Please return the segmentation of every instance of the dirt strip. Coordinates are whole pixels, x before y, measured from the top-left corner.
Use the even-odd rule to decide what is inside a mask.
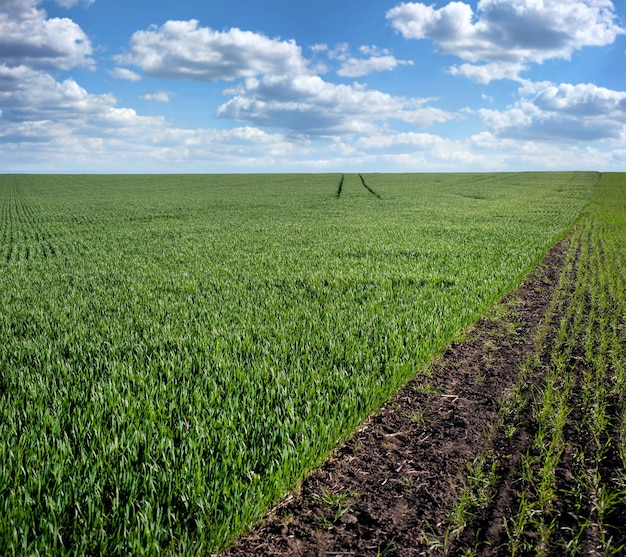
[[[226,557],[254,556],[293,556],[380,555],[408,557],[436,553],[445,537],[448,508],[459,496],[468,465],[493,446],[488,434],[497,416],[498,400],[515,386],[521,364],[533,353],[535,334],[545,315],[562,267],[567,247],[566,240],[554,247],[517,290],[508,296],[458,342],[452,344],[432,365],[430,373],[418,376],[365,423],[345,445],[338,449],[331,459],[267,516],[264,522],[222,555]],[[490,519],[494,527],[487,534],[491,554],[497,554],[502,535],[500,515],[507,512],[507,501],[501,500]],[[512,471],[525,448],[525,438],[518,435],[517,446],[508,448],[515,454],[506,455]],[[512,481],[513,475],[500,470],[502,482]],[[505,486],[500,486],[500,493],[513,493]],[[472,537],[472,532],[464,532],[464,538]]]

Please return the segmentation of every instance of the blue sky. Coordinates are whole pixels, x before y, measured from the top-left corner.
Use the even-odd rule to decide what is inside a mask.
[[[605,0],[505,0],[406,2],[383,0],[131,0],[0,0],[0,172],[432,172],[584,169],[608,171],[626,169],[626,2]]]

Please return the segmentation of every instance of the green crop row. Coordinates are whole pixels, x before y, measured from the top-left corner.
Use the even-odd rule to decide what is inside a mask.
[[[622,555],[626,549],[624,518],[626,511],[626,252],[626,174],[605,174],[569,240],[567,257],[549,310],[536,338],[537,352],[530,357],[521,371],[517,390],[509,395],[502,408],[501,434],[506,437],[513,435],[518,427],[533,433],[513,481],[515,501],[504,519],[507,541],[499,550],[511,555]],[[496,496],[499,479],[492,474],[507,456],[490,450],[479,472],[482,478],[489,476],[488,499]],[[462,495],[473,504],[463,525],[473,524],[470,516],[480,508],[475,488],[471,486]],[[483,547],[485,532],[477,531],[475,547],[465,550],[466,555]],[[451,510],[450,531],[455,527],[453,510],[467,507],[461,501]],[[451,542],[445,547],[449,551],[463,552]]]
[[[570,229],[589,199],[598,178],[595,173],[422,175],[90,176],[0,176],[0,555],[167,554],[203,554],[221,548],[256,521],[382,402],[523,277],[553,243]]]
[[[590,206],[573,235],[569,270],[563,274],[555,302],[555,309],[559,319],[552,337],[537,365],[546,369],[545,379],[538,386],[532,403],[537,431],[534,441],[522,463],[523,470],[518,512],[511,520],[510,547],[514,554],[530,549],[538,554],[581,555],[592,551],[602,555],[620,555],[626,547],[626,531],[622,520],[626,509],[626,461],[624,457],[624,424],[626,420],[625,328],[626,322],[626,247],[626,175],[607,174],[603,178]]]

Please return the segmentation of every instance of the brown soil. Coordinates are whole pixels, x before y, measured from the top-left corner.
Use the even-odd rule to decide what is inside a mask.
[[[234,547],[223,553],[223,557],[288,555],[292,556],[381,555],[409,557],[439,552],[445,538],[449,506],[458,499],[468,467],[477,457],[491,451],[498,455],[500,480],[493,503],[478,516],[456,542],[476,549],[478,554],[491,555],[506,554],[503,519],[514,500],[514,472],[533,432],[520,427],[511,439],[504,439],[494,427],[498,417],[499,402],[505,393],[515,387],[522,363],[535,351],[534,341],[537,330],[544,318],[560,273],[567,247],[563,241],[553,248],[517,291],[506,297],[498,307],[469,330],[463,340],[452,344],[433,364],[430,373],[416,377],[364,424],[345,445],[338,449],[330,460],[267,516],[263,523],[246,536]]]

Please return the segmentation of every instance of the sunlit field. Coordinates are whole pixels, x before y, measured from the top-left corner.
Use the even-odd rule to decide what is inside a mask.
[[[482,174],[154,175],[118,176],[0,175],[0,554],[205,554],[222,547],[255,522],[397,389],[524,277],[553,243],[568,233],[589,201],[599,178],[595,172]]]

